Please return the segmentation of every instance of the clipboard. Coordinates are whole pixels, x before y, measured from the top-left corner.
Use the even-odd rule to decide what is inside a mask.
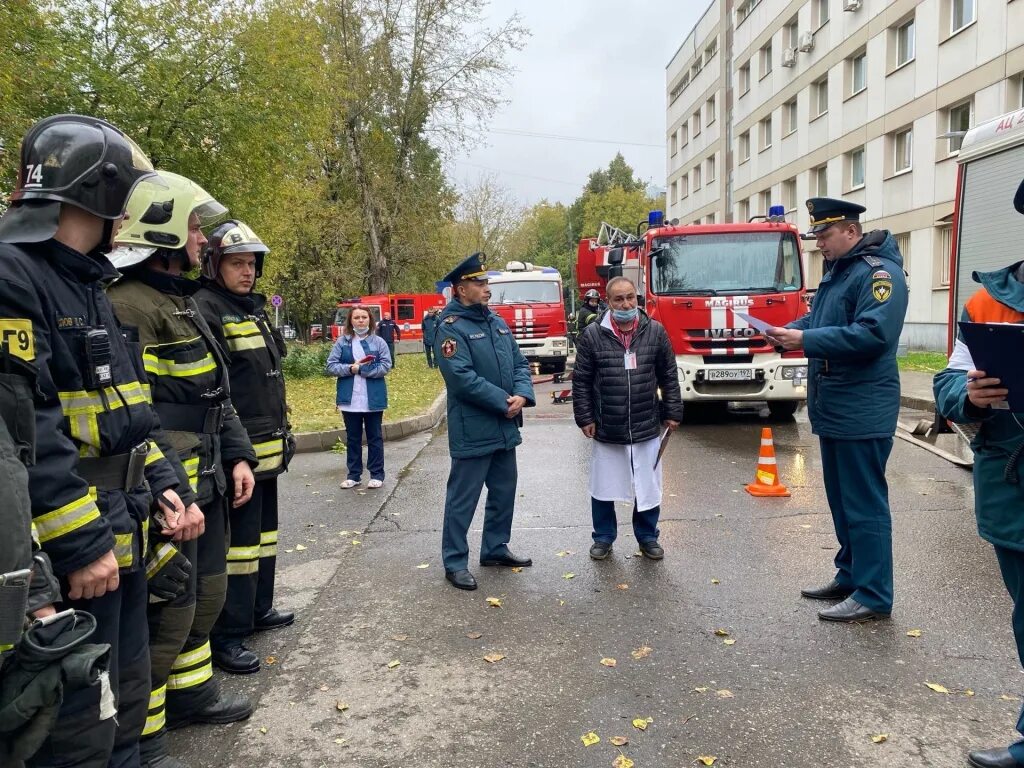
[[[749,324],[749,325],[762,333],[766,333],[768,329],[773,328],[772,324],[766,322],[746,313],[735,310],[732,313],[736,316],[741,318]]]
[[[1001,386],[1008,390],[1007,401],[1011,410],[1015,412],[1024,412],[1024,324],[978,323],[962,321],[958,323],[961,335],[970,352],[976,368],[984,371],[990,377],[995,377],[1001,379]]]
[[[666,449],[672,434],[672,430],[669,426],[665,431],[661,438],[659,448],[654,466],[654,468],[657,468]]]

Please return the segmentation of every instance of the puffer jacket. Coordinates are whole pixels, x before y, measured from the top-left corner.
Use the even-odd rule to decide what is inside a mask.
[[[683,412],[678,373],[668,334],[664,327],[641,311],[639,325],[631,341],[630,349],[636,356],[636,369],[625,369],[625,347],[612,329],[611,313],[606,313],[600,323],[591,323],[578,339],[572,389],[574,414],[577,425],[581,427],[597,423],[596,437],[598,441],[615,444],[630,444],[657,438],[664,420],[681,421]]]

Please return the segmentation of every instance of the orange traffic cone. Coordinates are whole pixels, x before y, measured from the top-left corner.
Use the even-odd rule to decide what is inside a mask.
[[[759,456],[754,482],[745,486],[747,492],[755,496],[784,497],[790,496],[790,492],[779,480],[771,428],[762,428]]]

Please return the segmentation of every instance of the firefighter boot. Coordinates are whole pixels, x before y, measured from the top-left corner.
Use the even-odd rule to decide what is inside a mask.
[[[213,663],[222,670],[233,674],[250,674],[260,671],[260,664],[259,657],[243,645],[240,639],[234,639],[223,642],[213,649],[212,654]]]
[[[178,717],[168,714],[167,729],[174,730],[195,723],[224,724],[235,722],[246,719],[253,713],[253,707],[249,699],[243,694],[220,691],[217,699],[201,709],[184,713]]]

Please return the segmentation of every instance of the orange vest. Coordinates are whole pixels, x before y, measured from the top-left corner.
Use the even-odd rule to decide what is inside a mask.
[[[1024,313],[1013,309],[1001,303],[992,297],[985,288],[981,288],[966,302],[965,307],[972,322],[981,323],[1024,323]]]

